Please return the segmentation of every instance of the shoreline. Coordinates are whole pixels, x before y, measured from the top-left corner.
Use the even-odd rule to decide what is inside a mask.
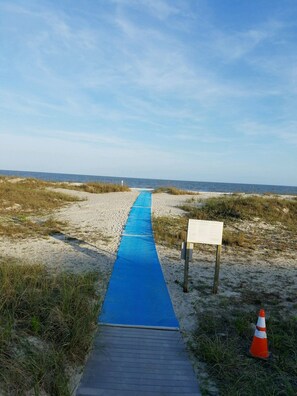
[[[131,188],[149,188],[154,189],[160,187],[174,187],[185,190],[198,192],[201,191],[210,192],[237,193],[235,192],[252,194],[259,193],[263,194],[268,193],[283,195],[283,194],[292,195],[297,195],[297,186],[293,186],[253,183],[241,183],[202,181],[170,180],[166,179],[155,179],[130,177],[83,175],[58,173],[5,170],[0,170],[0,175],[11,177],[18,176],[24,178],[35,178],[48,181],[83,183],[90,182],[105,182],[119,184],[124,180],[124,184]]]

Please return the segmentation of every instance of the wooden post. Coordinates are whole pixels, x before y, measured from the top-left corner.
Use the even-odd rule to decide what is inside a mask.
[[[217,294],[219,282],[219,277],[220,263],[221,249],[221,245],[217,245],[216,256],[216,261],[215,270],[214,279],[213,290],[213,294]]]
[[[183,291],[186,293],[188,293],[189,289],[188,288],[189,268],[190,250],[190,243],[187,242],[186,244],[185,261],[184,274],[184,278]]]

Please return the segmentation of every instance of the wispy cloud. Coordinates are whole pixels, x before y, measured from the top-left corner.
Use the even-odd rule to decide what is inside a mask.
[[[297,145],[297,120],[295,121],[288,121],[286,122],[282,121],[276,125],[272,123],[268,124],[265,124],[253,121],[247,121],[243,123],[238,125],[238,130],[242,132],[247,136],[256,137],[261,140],[266,139],[276,138],[281,141],[283,141],[288,144],[292,144]]]
[[[116,5],[125,8],[129,8],[136,9],[143,12],[144,11],[148,12],[154,17],[161,20],[165,20],[170,16],[179,14],[181,11],[174,2],[169,2],[161,0],[112,0]]]
[[[265,42],[270,42],[277,38],[283,27],[283,23],[279,21],[273,20],[271,21],[265,22],[259,26],[252,27],[245,30],[239,29],[236,31],[227,32],[221,31],[216,28],[212,28],[211,46],[212,50],[222,57],[223,60],[227,62],[233,62],[246,57],[254,52],[260,46],[265,44]]]

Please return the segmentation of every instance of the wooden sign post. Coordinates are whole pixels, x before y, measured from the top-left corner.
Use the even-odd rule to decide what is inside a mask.
[[[217,246],[215,271],[213,289],[213,293],[216,294],[218,290],[219,281],[219,277],[220,261],[222,240],[223,228],[223,222],[210,221],[198,220],[189,219],[188,223],[187,238],[186,242],[182,251],[182,256],[185,260],[184,277],[183,291],[188,292],[189,264],[193,249],[193,243],[211,244]]]
[[[182,254],[182,258],[186,259],[185,260],[184,275],[184,279],[183,290],[184,292],[188,292],[189,291],[188,289],[189,267],[189,263],[191,260],[192,259],[193,245],[192,243],[184,243]]]
[[[217,294],[219,282],[219,277],[220,263],[221,249],[221,245],[217,245],[216,256],[216,261],[215,270],[214,279],[213,290],[213,294]]]

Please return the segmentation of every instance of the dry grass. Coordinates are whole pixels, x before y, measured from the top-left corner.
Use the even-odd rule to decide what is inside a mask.
[[[185,211],[185,216],[175,217],[153,217],[154,234],[157,243],[162,243],[170,247],[180,248],[181,242],[185,240],[188,219],[215,220],[224,222],[223,245],[230,247],[235,247],[244,250],[248,249],[267,248],[274,253],[287,251],[295,252],[297,241],[296,237],[297,225],[297,202],[293,199],[287,199],[275,197],[264,197],[233,195],[233,196],[214,198],[203,200],[196,200],[192,198],[186,204],[180,207]]]
[[[79,184],[48,182],[37,179],[24,179],[0,176],[0,236],[6,236],[12,238],[24,238],[38,236],[45,236],[53,233],[62,231],[66,224],[58,221],[52,217],[48,217],[53,213],[53,211],[73,202],[79,201],[80,199],[69,194],[53,190],[55,188],[62,188],[66,190],[74,190],[92,193],[101,193],[129,191],[129,187],[106,183],[91,183]]]
[[[61,207],[70,202],[78,201],[78,199],[72,196],[58,192],[51,191],[45,188],[48,184],[42,182],[29,179],[25,179],[17,182],[12,182],[7,179],[2,179],[0,183],[0,215],[10,214],[13,215],[20,214],[24,215],[35,214],[43,214],[47,212]]]
[[[191,218],[214,220],[223,221],[228,224],[233,223],[236,221],[250,221],[259,220],[264,221],[270,224],[279,224],[288,229],[297,229],[297,224],[296,220],[297,216],[297,205],[295,200],[276,197],[258,196],[239,196],[235,195],[233,196],[214,198],[209,199],[204,202],[199,201],[182,206],[181,208],[186,211]]]
[[[0,393],[10,395],[38,394],[61,395],[70,395],[71,391],[68,386],[67,366],[83,362],[90,347],[97,317],[99,296],[96,295],[96,283],[100,275],[93,273],[81,275],[67,273],[50,274],[43,265],[29,265],[11,260],[0,259]]]
[[[170,247],[180,248],[182,242],[186,240],[187,221],[187,217],[180,217],[164,216],[156,217],[154,216],[152,220],[153,223],[154,237],[157,244],[163,244]]]
[[[118,184],[97,182],[79,183],[57,182],[44,181],[39,179],[30,178],[26,178],[22,179],[14,177],[8,177],[0,176],[0,185],[2,183],[7,184],[5,183],[15,184],[19,186],[30,187],[34,190],[39,189],[43,189],[47,187],[54,188],[61,188],[71,190],[82,191],[92,193],[100,193],[119,192],[123,192],[130,191],[129,187],[124,185],[124,186]]]
[[[22,238],[36,236],[44,236],[52,233],[61,231],[66,224],[56,220],[50,216],[54,210],[62,207],[70,203],[78,201],[78,198],[60,192],[52,191],[47,189],[47,183],[38,180],[30,179],[20,179],[0,178],[0,236],[4,236],[12,238]]]
[[[19,215],[17,216],[9,217],[7,216],[0,218],[0,236],[11,238],[16,238],[43,237],[61,232],[65,228],[68,223],[59,221],[51,217],[47,219],[39,219],[31,220],[30,217]]]
[[[199,195],[199,193],[197,192],[192,192],[176,188],[177,187],[159,187],[152,192],[155,193],[165,193],[173,195]]]
[[[59,183],[57,184],[55,183],[54,187],[56,187],[68,189],[73,190],[82,191],[90,193],[100,193],[121,192],[126,192],[130,191],[129,187],[116,184],[109,183],[89,182],[91,183],[86,183],[78,185],[74,184],[64,183]]]

